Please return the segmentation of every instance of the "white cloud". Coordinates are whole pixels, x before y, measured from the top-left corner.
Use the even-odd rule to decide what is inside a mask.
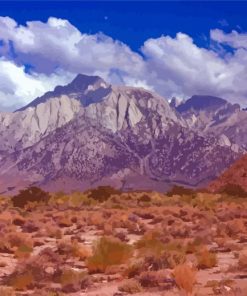
[[[59,84],[65,84],[73,78],[65,73],[61,73],[53,74],[48,76],[43,74],[35,74],[31,75],[26,73],[23,66],[18,66],[11,61],[6,60],[2,58],[0,60],[0,104],[3,110],[10,110],[27,103],[31,100],[41,95],[48,90],[52,89]]]
[[[178,33],[175,38],[164,36],[155,39],[149,38],[141,48],[142,55],[133,51],[125,44],[101,33],[91,35],[82,33],[68,21],[50,17],[46,23],[38,21],[27,22],[25,26],[19,25],[12,19],[7,17],[0,17],[0,39],[3,43],[0,47],[0,108],[13,108],[27,103],[32,99],[46,91],[51,89],[57,84],[67,83],[74,76],[78,73],[99,75],[111,83],[145,87],[156,91],[168,98],[175,96],[182,98],[188,97],[194,94],[209,94],[224,97],[235,102],[245,103],[247,94],[247,70],[246,66],[247,58],[247,34],[234,31],[227,34],[221,30],[211,30],[212,48],[201,48],[196,45],[191,37],[182,33]],[[27,74],[24,65],[32,66]],[[225,45],[232,48],[231,52],[225,50]]]
[[[228,34],[221,30],[217,29],[213,30],[212,29],[210,33],[212,40],[213,40],[219,43],[228,45],[236,49],[242,48],[247,49],[247,33],[238,33],[238,32],[234,30],[230,33],[228,33]]]

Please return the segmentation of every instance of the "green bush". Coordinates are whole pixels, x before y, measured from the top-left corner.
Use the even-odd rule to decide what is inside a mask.
[[[48,193],[37,187],[33,186],[26,189],[22,190],[16,195],[13,197],[12,198],[12,202],[14,207],[24,208],[28,203],[46,203],[49,201],[50,197],[49,193]]]
[[[180,195],[178,196],[187,195],[195,196],[196,192],[192,189],[188,188],[186,188],[182,186],[174,185],[176,186],[173,186],[171,190],[167,192],[167,195],[170,197],[174,195]]]
[[[110,197],[111,196],[117,194],[121,194],[121,191],[118,190],[110,186],[100,186],[96,188],[88,191],[86,192],[90,198],[91,198],[99,202],[103,202],[109,199]]]
[[[247,197],[247,193],[240,185],[234,184],[229,184],[231,183],[227,184],[221,187],[219,191],[221,193],[226,194],[230,196],[239,197]]]

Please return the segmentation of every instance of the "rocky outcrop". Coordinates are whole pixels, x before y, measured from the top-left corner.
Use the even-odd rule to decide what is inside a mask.
[[[247,154],[239,159],[234,163],[227,169],[215,180],[209,184],[208,188],[212,191],[216,192],[220,190],[226,186],[227,185],[237,185],[244,189],[247,193]]]

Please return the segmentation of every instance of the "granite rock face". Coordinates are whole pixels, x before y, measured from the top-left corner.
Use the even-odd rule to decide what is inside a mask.
[[[174,108],[181,114],[181,115],[192,129],[200,133],[206,137],[209,135],[213,135],[220,139],[220,144],[229,146],[236,152],[247,149],[247,136],[246,132],[247,124],[247,112],[241,109],[238,104],[232,104],[223,99],[210,96],[193,96],[185,102]]]
[[[68,86],[60,86],[33,101],[27,106],[12,113],[0,113],[0,188],[2,192],[12,193],[20,188],[31,184],[41,186],[50,190],[81,190],[101,184],[108,184],[124,189],[139,188],[146,189],[165,190],[173,184],[180,184],[195,187],[205,185],[219,174],[244,152],[244,144],[239,141],[235,131],[230,133],[230,122],[225,132],[221,133],[222,123],[239,114],[245,115],[238,106],[232,105],[221,99],[215,101],[210,99],[210,104],[198,106],[198,99],[172,106],[162,97],[154,93],[141,88],[109,85],[99,77],[79,74]]]

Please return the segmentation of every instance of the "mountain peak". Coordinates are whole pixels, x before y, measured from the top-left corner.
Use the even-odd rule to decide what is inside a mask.
[[[100,77],[98,76],[91,76],[83,74],[78,74],[74,79],[74,80],[67,86],[72,88],[75,90],[82,91],[86,90],[89,86],[98,85],[99,85],[106,88],[110,86]]]
[[[183,103],[177,107],[177,110],[180,112],[184,112],[188,111],[192,109],[196,111],[198,111],[206,109],[218,109],[218,108],[223,106],[229,104],[226,100],[218,97],[203,95],[193,95],[193,96]]]
[[[82,105],[86,106],[92,103],[96,103],[110,93],[111,89],[111,85],[107,84],[101,77],[97,76],[91,76],[83,74],[78,74],[70,83],[64,86],[58,86],[52,91],[47,92],[42,96],[37,98],[30,103],[26,106],[16,111],[22,111],[29,107],[36,107],[38,104],[43,103],[51,99],[60,97],[64,95],[70,98],[75,99],[80,101]]]

